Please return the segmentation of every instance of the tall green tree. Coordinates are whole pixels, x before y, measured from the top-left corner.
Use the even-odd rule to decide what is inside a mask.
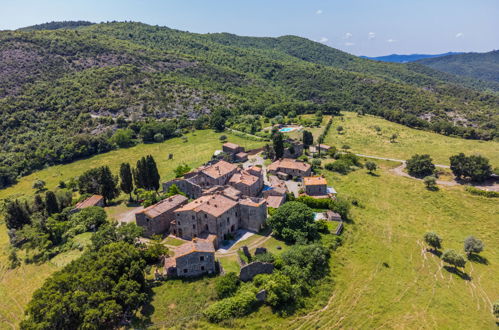
[[[99,179],[98,178],[99,184],[99,192],[104,198],[104,203],[107,204],[111,200],[117,197],[119,193],[117,185],[117,181],[118,181],[116,177],[112,175],[110,168],[108,166],[104,166],[100,168]]]
[[[21,229],[25,225],[31,223],[30,215],[27,211],[21,204],[18,200],[7,202],[5,210],[5,217],[6,225],[8,229]]]
[[[152,155],[148,155],[146,158],[147,177],[147,181],[148,189],[151,190],[157,191],[159,189],[160,185],[160,178],[159,171],[158,171],[156,163]]]
[[[303,143],[305,148],[307,148],[313,144],[313,136],[311,132],[306,130],[303,130],[303,138],[302,136]]]
[[[50,214],[58,213],[60,210],[58,202],[55,193],[51,191],[47,191],[45,194],[45,206],[47,214],[52,215]]]
[[[284,153],[284,141],[283,134],[280,132],[276,132],[273,136],[272,140],[273,144],[273,148],[276,160],[277,159],[279,159],[283,157]]]
[[[120,166],[120,170],[119,174],[120,178],[120,188],[124,193],[129,194],[129,199],[131,202],[132,198],[132,194],[134,186],[133,183],[133,178],[130,164],[128,163],[122,163]]]
[[[473,236],[470,236],[465,239],[464,244],[464,250],[469,257],[472,254],[477,254],[483,251],[484,247],[484,246],[483,242],[479,239],[478,239]]]
[[[136,188],[148,189],[147,188],[147,168],[146,161],[145,157],[143,157],[137,161],[135,169],[133,171],[133,175],[134,181]]]
[[[436,233],[432,232],[427,232],[426,234],[425,232],[424,238],[425,242],[435,251],[441,248],[441,244],[442,240]]]

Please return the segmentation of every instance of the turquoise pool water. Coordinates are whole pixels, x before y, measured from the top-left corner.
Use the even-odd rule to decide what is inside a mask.
[[[291,127],[287,127],[279,129],[280,132],[289,132],[295,130],[295,128]]]

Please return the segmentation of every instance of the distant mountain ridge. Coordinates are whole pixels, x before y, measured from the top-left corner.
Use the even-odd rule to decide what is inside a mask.
[[[487,53],[463,53],[437,58],[430,58],[419,60],[417,63],[430,67],[433,69],[460,76],[477,79],[484,81],[499,83],[499,50],[495,50]]]
[[[385,62],[400,63],[406,63],[428,58],[435,58],[452,55],[462,54],[462,52],[448,52],[441,54],[410,54],[406,55],[400,54],[394,54],[376,57],[360,56],[362,58],[368,59]]]

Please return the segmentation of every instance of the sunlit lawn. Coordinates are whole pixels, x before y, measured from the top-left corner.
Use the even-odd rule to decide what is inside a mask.
[[[436,163],[445,165],[449,165],[449,157],[460,152],[468,154],[480,154],[489,158],[493,166],[499,166],[499,142],[471,140],[450,137],[430,132],[413,129],[370,115],[359,116],[355,113],[345,112],[343,117],[335,117],[330,131],[324,143],[340,148],[344,145],[350,146],[352,151],[357,153],[406,160],[416,153],[422,154],[426,153],[430,154]],[[398,135],[395,143],[390,143],[390,138],[394,133]],[[336,128],[341,125],[344,129],[343,134],[338,134]],[[382,130],[379,134],[376,130],[376,125]]]

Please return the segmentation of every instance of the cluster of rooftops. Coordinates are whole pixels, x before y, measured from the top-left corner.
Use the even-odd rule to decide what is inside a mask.
[[[267,217],[267,207],[277,208],[285,202],[288,190],[285,180],[295,177],[302,178],[305,193],[316,198],[331,198],[331,188],[327,188],[327,181],[324,177],[311,175],[312,168],[309,164],[295,159],[287,158],[277,160],[266,168],[258,166],[242,166],[234,164],[248,161],[248,155],[240,145],[226,142],[223,146],[223,151],[232,161],[216,160],[200,167],[179,178],[163,183],[165,193],[174,183],[184,195],[174,195],[135,213],[136,224],[144,229],[144,236],[148,237],[158,234],[168,234],[186,242],[176,248],[174,256],[165,260],[165,275],[194,276],[215,271],[215,264],[214,252],[221,242],[233,238],[238,230],[243,229],[256,232],[262,228]],[[95,205],[103,206],[103,197],[95,195],[76,205],[77,209]]]

